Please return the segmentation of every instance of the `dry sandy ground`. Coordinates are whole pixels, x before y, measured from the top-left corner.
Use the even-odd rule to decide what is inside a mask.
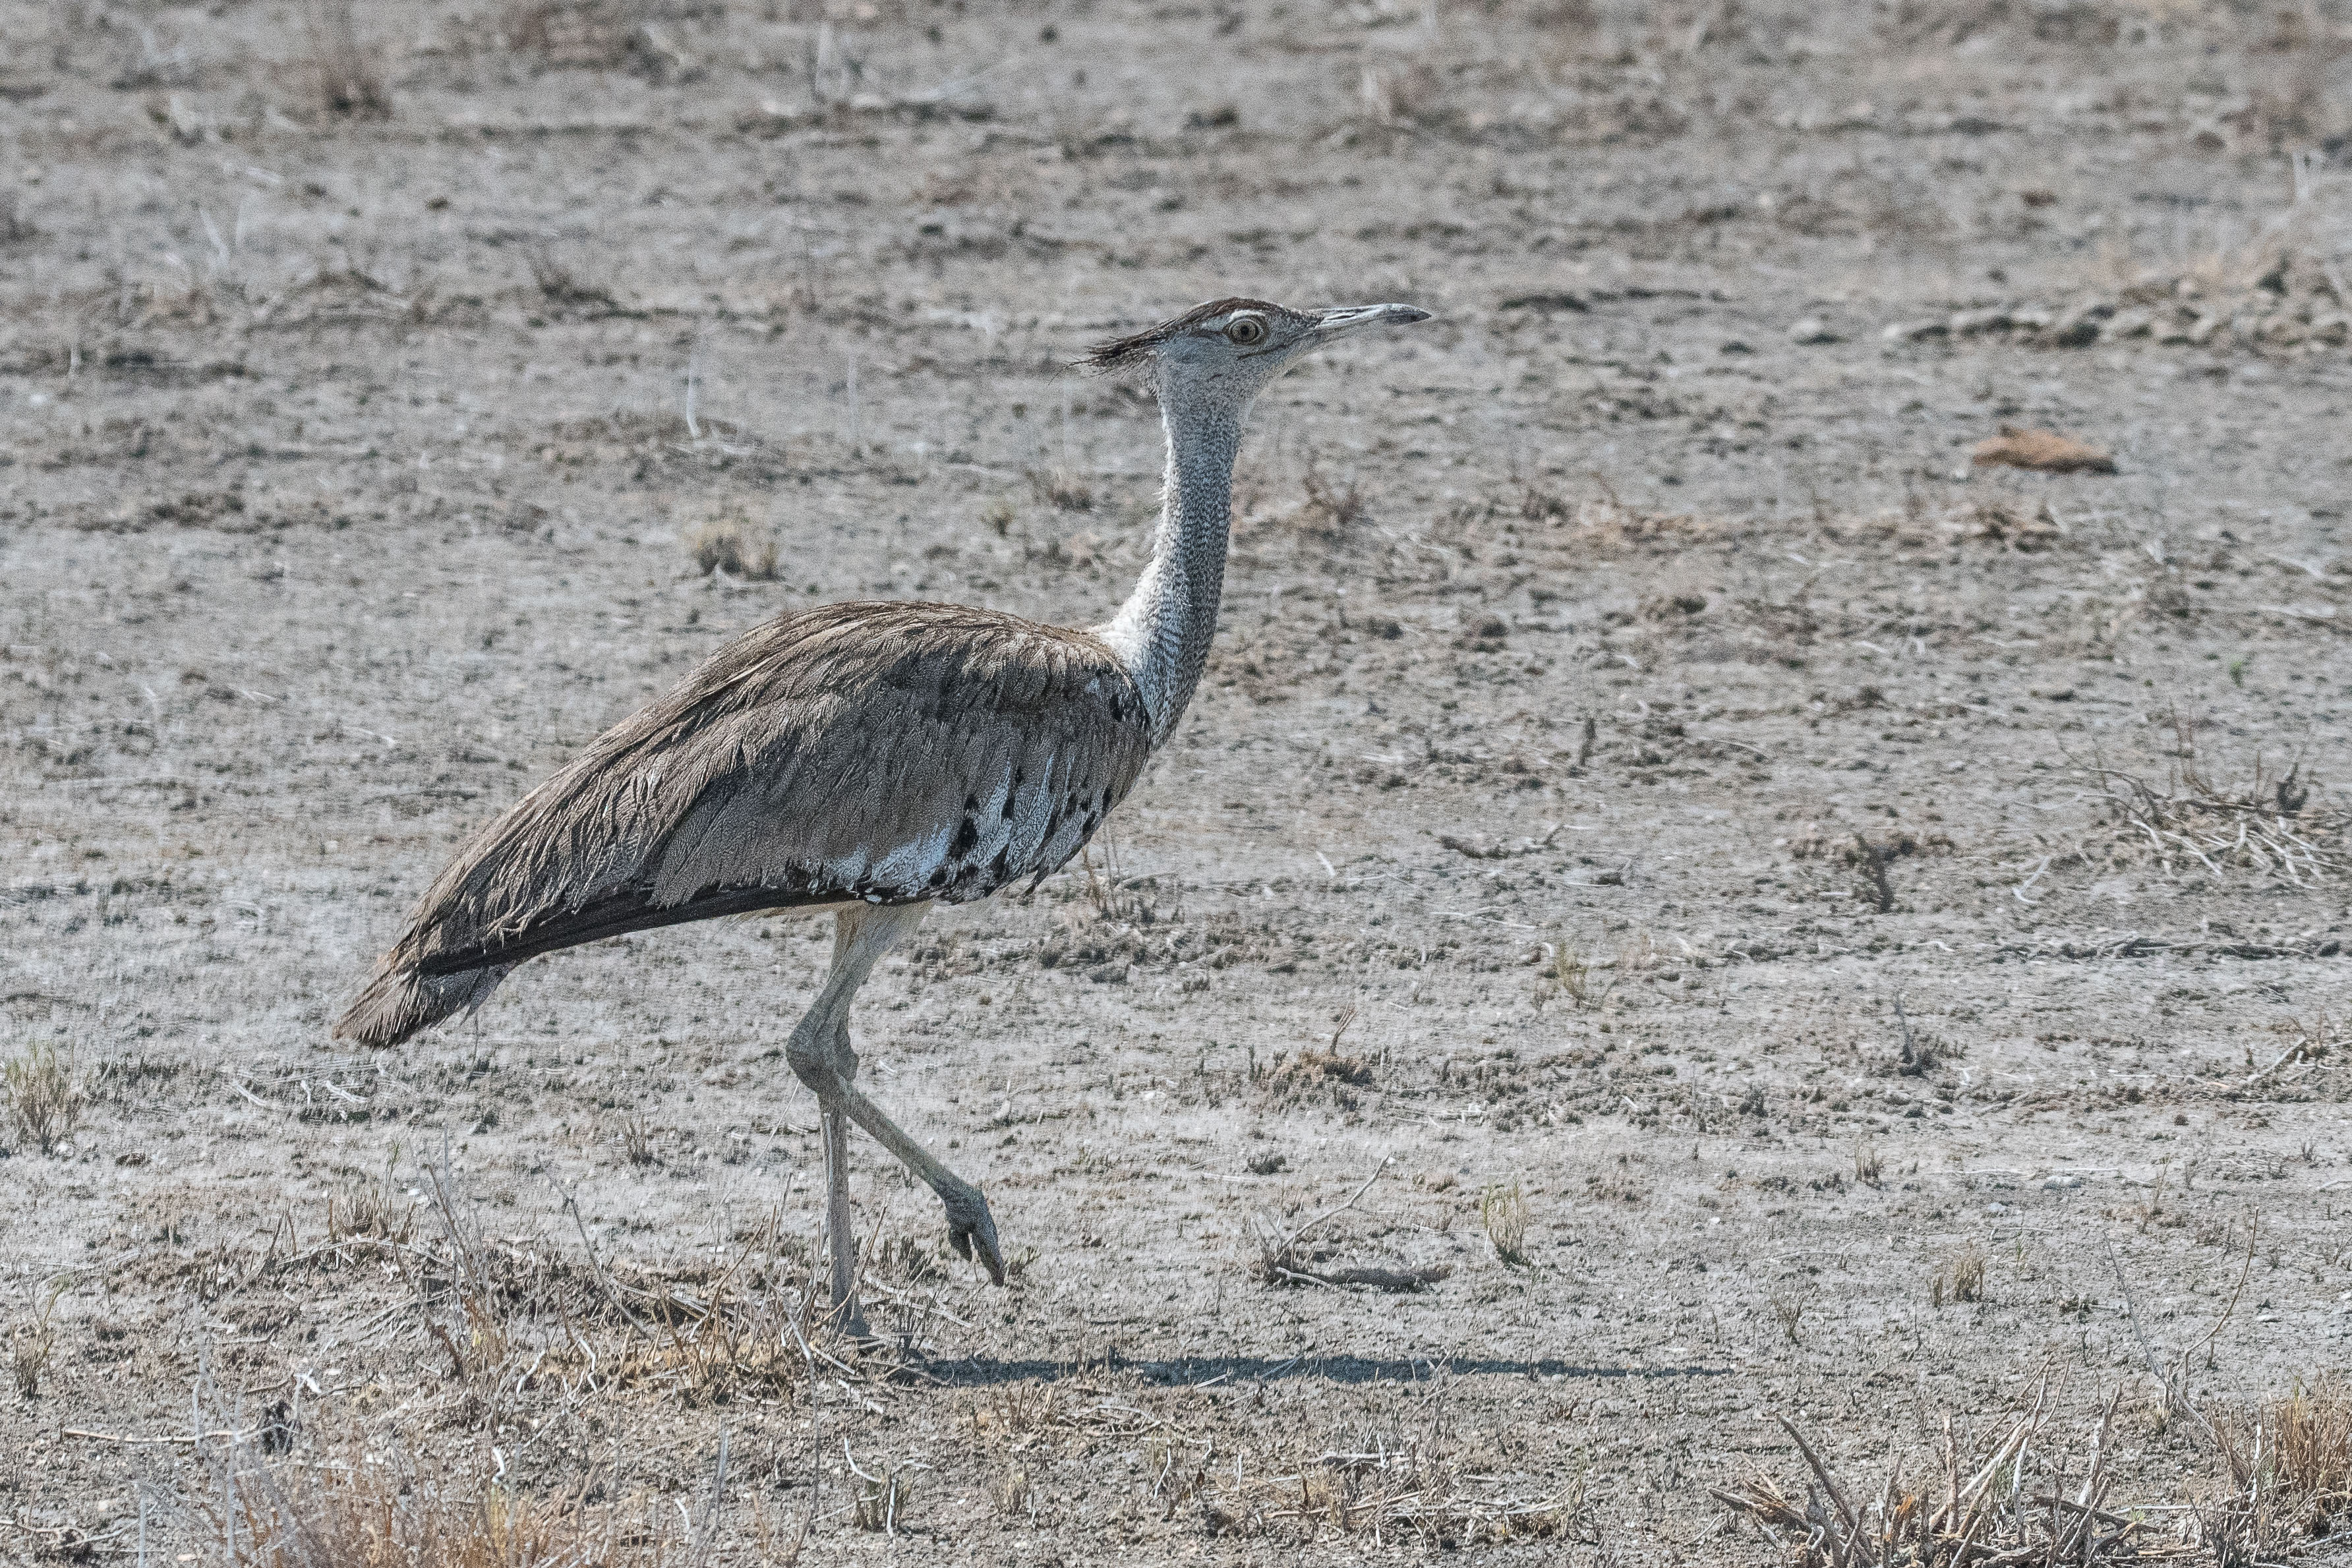
[[[2221,1467],[2148,1374],[2175,1362],[2209,1414],[2341,1365],[2352,1324],[2345,1030],[2347,545],[2346,8],[1991,0],[1828,5],[1100,5],[395,4],[362,8],[339,113],[331,11],[12,0],[0,8],[0,1046],[66,1053],[87,1104],[49,1151],[12,1125],[0,1174],[5,1323],[36,1392],[0,1399],[0,1560],[135,1554],[219,1556],[221,1432],[240,1432],[245,1498],[324,1490],[337,1465],[526,1500],[583,1490],[625,1558],[834,1561],[1352,1563],[1465,1547],[1496,1563],[1773,1561],[1708,1489],[1801,1475],[1781,1414],[1861,1485],[1949,1416],[1985,1432],[2052,1368],[2050,1455],[2083,1455],[2099,1401],[2117,1393],[2111,1503],[2194,1500]],[[856,1027],[876,1094],[989,1192],[1019,1274],[997,1291],[945,1256],[934,1202],[861,1146],[857,1197],[891,1355],[798,1339],[817,1155],[810,1103],[779,1057],[828,939],[814,920],[731,922],[614,942],[520,971],[478,1019],[382,1056],[337,1050],[327,1022],[451,849],[588,738],[761,618],[840,597],[932,596],[1085,622],[1114,604],[1139,563],[1160,457],[1149,400],[1063,368],[1095,338],[1233,291],[1300,303],[1409,299],[1441,318],[1300,368],[1258,407],[1222,640],[1193,713],[1102,843],[1031,898],[940,913],[867,988]],[[1262,1281],[1255,1236],[1343,1203],[1294,1262],[1450,1271],[1416,1292]],[[1969,463],[2002,423],[2062,430],[2115,454],[2116,472],[2044,476]],[[683,539],[731,519],[778,575],[704,574]],[[1481,1197],[1519,1190],[1524,1259],[1497,1257]],[[2238,812],[2147,808],[2107,768]]]

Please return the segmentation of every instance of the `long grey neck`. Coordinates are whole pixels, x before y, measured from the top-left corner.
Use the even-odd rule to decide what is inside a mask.
[[[1179,415],[1162,398],[1168,452],[1161,510],[1151,557],[1131,594],[1111,622],[1097,630],[1136,684],[1148,710],[1154,749],[1171,735],[1197,686],[1215,632],[1228,545],[1232,476],[1247,408]]]

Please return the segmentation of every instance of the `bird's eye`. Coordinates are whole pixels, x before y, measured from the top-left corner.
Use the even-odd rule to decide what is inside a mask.
[[[1266,326],[1261,319],[1254,317],[1242,317],[1231,322],[1224,331],[1231,341],[1239,346],[1252,346],[1263,340],[1266,334]]]

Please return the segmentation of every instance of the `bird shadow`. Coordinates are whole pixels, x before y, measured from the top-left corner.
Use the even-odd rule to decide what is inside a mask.
[[[1487,1375],[1567,1380],[1655,1380],[1729,1375],[1734,1369],[1720,1366],[1588,1364],[1555,1358],[1520,1359],[1446,1356],[1391,1358],[1343,1354],[1305,1354],[1283,1358],[1255,1356],[1188,1356],[1138,1361],[1115,1352],[1080,1361],[974,1356],[909,1360],[902,1369],[914,1377],[949,1386],[985,1386],[1030,1382],[1052,1383],[1114,1373],[1130,1373],[1153,1385],[1199,1387],[1306,1378],[1348,1385],[1426,1382],[1441,1376]]]

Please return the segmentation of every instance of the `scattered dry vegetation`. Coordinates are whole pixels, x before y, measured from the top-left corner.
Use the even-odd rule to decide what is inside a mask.
[[[779,550],[773,538],[758,537],[749,521],[736,517],[708,521],[693,530],[687,538],[688,551],[705,575],[723,572],[731,578],[750,581],[774,580],[778,574]]]
[[[1066,467],[1031,469],[1026,476],[1036,499],[1058,510],[1067,512],[1086,512],[1093,510],[1097,502],[1097,495],[1092,484],[1084,475]]]
[[[38,1396],[40,1381],[55,1351],[57,1333],[53,1320],[62,1290],[53,1286],[43,1291],[36,1308],[26,1322],[14,1329],[10,1347],[11,1369],[21,1396],[27,1401]]]
[[[52,1043],[37,1042],[0,1069],[0,1083],[5,1083],[10,1113],[18,1136],[48,1154],[74,1131],[85,1097],[77,1077],[71,1053],[61,1054]]]
[[[1482,1228],[1498,1260],[1511,1267],[1525,1267],[1529,1261],[1526,1250],[1526,1236],[1529,1215],[1528,1204],[1519,1183],[1514,1182],[1507,1188],[1497,1184],[1488,1186],[1481,1196],[1479,1209]]]
[[[1353,479],[1339,480],[1327,476],[1317,463],[1307,463],[1303,478],[1305,499],[1297,516],[1302,530],[1319,538],[1334,541],[1346,536],[1368,517],[1370,500],[1360,484]]]
[[[2274,1561],[2293,1555],[2302,1542],[2330,1535],[2352,1504],[2352,1390],[2341,1374],[2326,1374],[2279,1398],[2225,1413],[2213,1422],[2214,1437],[2228,1470],[2228,1487],[2200,1503],[2196,1511],[2200,1531],[2220,1563],[2232,1564]]]
[[[2352,812],[2314,801],[2315,781],[2305,776],[2299,760],[2277,770],[2258,755],[2243,779],[2227,781],[2200,755],[2195,723],[2175,712],[2166,720],[2174,740],[2161,780],[2109,765],[2102,756],[2076,768],[2120,833],[2121,848],[2148,854],[2168,877],[2181,873],[2193,863],[2218,876],[2229,868],[2273,874],[2295,883],[2340,875],[2347,866],[2346,834]]]
[[[1987,1260],[1982,1249],[1973,1241],[1965,1243],[1937,1268],[1930,1279],[1929,1294],[1930,1304],[1939,1309],[1948,1303],[1977,1302],[1984,1299]]]
[[[679,1542],[675,1509],[660,1500],[637,1500],[634,1505],[591,1505],[585,1480],[568,1490],[534,1496],[500,1481],[504,1465],[495,1455],[464,1450],[457,1462],[437,1474],[409,1457],[385,1458],[352,1440],[326,1464],[268,1458],[255,1444],[232,1440],[206,1451],[213,1479],[200,1503],[211,1521],[221,1560],[234,1568],[656,1568],[682,1546],[698,1561],[692,1542]]]

